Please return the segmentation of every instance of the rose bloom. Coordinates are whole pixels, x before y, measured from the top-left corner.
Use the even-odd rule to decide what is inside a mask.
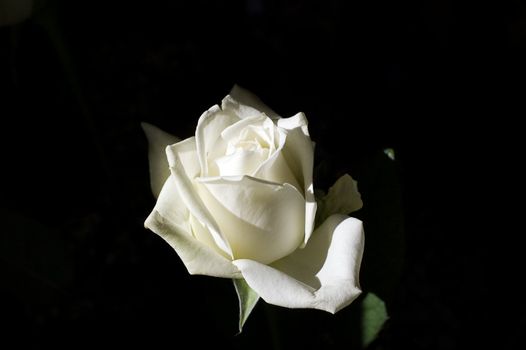
[[[235,86],[229,95],[224,98],[220,106],[214,105],[199,118],[195,135],[182,141],[149,124],[142,124],[149,141],[149,154],[152,191],[157,198],[155,206],[144,225],[160,236],[175,249],[189,273],[244,280],[262,299],[271,304],[292,308],[315,308],[333,313],[348,305],[360,294],[359,273],[364,244],[362,221],[345,215],[363,206],[355,183],[349,175],[342,176],[323,198],[319,200],[318,216],[319,226],[314,228],[317,208],[312,180],[314,147],[308,132],[307,120],[303,112],[288,118],[281,118],[250,92]]]

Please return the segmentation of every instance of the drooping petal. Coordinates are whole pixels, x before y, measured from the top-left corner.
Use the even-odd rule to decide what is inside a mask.
[[[313,308],[327,311],[333,313],[350,304],[361,292],[359,284],[359,271],[363,252],[364,240],[362,224],[359,220],[342,215],[333,215],[324,222],[314,233],[304,249],[299,249],[289,256],[276,262],[270,266],[251,260],[246,259],[234,260],[233,263],[238,267],[249,286],[267,302],[275,305],[292,308]]]
[[[209,231],[218,247],[229,256],[232,257],[232,251],[228,242],[223,235],[216,221],[210,213],[197,193],[192,181],[188,177],[178,154],[174,152],[171,147],[167,147],[166,151],[171,173],[174,179],[180,198],[191,214],[202,224],[206,227]]]
[[[145,222],[145,227],[153,231],[165,240],[177,253],[183,262],[190,274],[196,274],[230,278],[235,278],[240,276],[240,272],[231,262],[231,260],[224,257],[205,244],[195,239],[191,233],[188,221],[188,217],[189,213],[180,196],[177,190],[174,178],[170,176],[163,187],[155,207]]]
[[[362,208],[363,204],[360,193],[358,191],[357,183],[348,173],[339,178],[329,190],[326,196],[322,199],[320,208],[319,219],[322,220],[334,214],[348,214]]]
[[[180,139],[150,124],[143,122],[141,126],[148,140],[148,150],[149,166],[151,190],[155,197],[157,198],[166,180],[170,174],[168,163],[165,152],[166,146],[173,144],[179,141]]]
[[[273,119],[279,118],[279,115],[270,108],[264,103],[260,100],[261,99],[249,91],[235,84],[229,94],[229,96],[239,104],[251,107],[259,111],[265,113],[269,117]]]
[[[235,259],[246,258],[253,259],[268,264],[293,252],[303,242],[304,228],[304,199],[297,189],[287,184],[281,185],[246,176],[236,177],[198,179],[199,185],[199,194],[206,204],[208,209],[216,220],[221,230],[229,241]]]
[[[313,176],[314,154],[313,144],[308,134],[306,119],[302,112],[286,120],[277,121],[284,127],[294,127],[287,130],[287,139],[282,152],[290,168],[295,174],[297,179],[301,182],[306,202],[305,207],[305,232],[304,245],[307,243],[313,231],[317,205],[314,197]]]
[[[225,153],[226,145],[221,136],[222,131],[240,119],[232,114],[223,112],[219,106],[215,105],[205,112],[199,118],[195,136],[196,140],[196,147],[201,170],[201,176],[217,176],[218,172],[217,169],[208,169],[215,164],[207,160],[211,159],[215,159]]]

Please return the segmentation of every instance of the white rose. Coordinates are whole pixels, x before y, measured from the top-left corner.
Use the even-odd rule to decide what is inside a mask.
[[[339,179],[324,199],[322,217],[328,218],[313,232],[316,209],[312,180],[313,162],[313,145],[308,133],[307,120],[302,112],[288,118],[281,118],[252,94],[236,86],[223,100],[221,106],[213,106],[200,117],[194,137],[181,141],[151,125],[142,124],[150,143],[149,152],[152,190],[158,198],[154,209],[145,222],[145,226],[159,235],[173,247],[190,273],[237,279],[243,278],[250,287],[268,303],[291,308],[312,308],[335,312],[351,303],[360,293],[358,276],[363,250],[363,230],[361,221],[341,214],[361,208],[362,203],[354,181],[347,175]]]

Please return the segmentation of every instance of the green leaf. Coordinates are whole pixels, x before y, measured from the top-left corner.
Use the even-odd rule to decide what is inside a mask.
[[[380,298],[373,293],[367,293],[361,304],[361,329],[362,333],[361,338],[362,344],[362,348],[366,348],[376,337],[389,317],[388,316],[385,304]]]
[[[244,279],[233,279],[234,284],[239,301],[239,333],[241,333],[243,327],[249,316],[259,299],[259,295],[248,285]]]

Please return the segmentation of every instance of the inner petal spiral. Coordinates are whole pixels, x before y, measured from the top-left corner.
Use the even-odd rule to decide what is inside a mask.
[[[226,150],[224,155],[213,160],[219,171],[219,176],[253,175],[262,164],[270,158],[277,148],[276,143],[276,127],[271,120],[263,114],[255,117],[242,120],[233,125],[223,132],[221,136],[227,145]]]

